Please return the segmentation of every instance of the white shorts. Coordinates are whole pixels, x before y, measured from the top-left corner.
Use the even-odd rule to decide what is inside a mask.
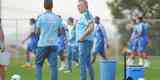
[[[0,65],[2,65],[7,66],[10,62],[10,58],[11,54],[9,52],[5,51],[6,52],[1,53],[3,52],[0,52]]]

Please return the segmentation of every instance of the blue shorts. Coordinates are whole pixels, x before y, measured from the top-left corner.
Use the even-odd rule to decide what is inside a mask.
[[[71,55],[73,59],[74,60],[78,60],[79,59],[78,48],[77,46],[68,46],[67,51],[68,56],[71,52],[72,55]]]
[[[58,55],[60,55],[60,56],[65,54],[66,50],[58,50]]]
[[[78,48],[79,47],[74,47],[73,50],[73,60],[79,60],[79,56],[78,51],[79,53]]]
[[[128,44],[128,49],[132,52],[133,52],[137,51],[138,47],[138,40],[132,40],[134,41],[130,41]]]
[[[139,39],[138,43],[138,47],[137,51],[140,52],[145,52],[148,44],[148,41],[146,39],[142,38],[140,39]]]
[[[57,51],[58,47],[56,46],[49,46],[45,47],[38,47],[36,50],[35,57],[36,55],[35,63],[38,64],[42,65],[46,57],[47,59],[48,57],[48,61],[50,62],[50,65],[55,65],[56,67],[56,64],[54,64],[54,61],[58,62],[57,61]],[[51,58],[51,59],[50,60],[50,58]]]
[[[66,51],[66,46],[59,46],[58,49],[58,55],[63,55]]]
[[[96,42],[95,47],[93,51],[93,55],[97,55],[98,54],[102,55],[105,54],[105,45],[104,41],[100,41],[100,40]]]
[[[31,52],[35,53],[36,47],[37,49],[37,44],[35,43],[29,43],[27,46],[27,52]]]

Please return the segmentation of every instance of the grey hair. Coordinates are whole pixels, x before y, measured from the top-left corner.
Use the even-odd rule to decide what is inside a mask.
[[[84,0],[79,0],[79,2],[83,2],[86,6],[88,9],[88,1]]]

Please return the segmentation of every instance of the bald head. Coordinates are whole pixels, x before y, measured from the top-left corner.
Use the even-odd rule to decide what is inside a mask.
[[[78,3],[77,7],[78,7],[79,12],[82,13],[88,9],[88,2],[85,0],[79,0]]]
[[[47,10],[52,10],[53,6],[53,1],[51,0],[44,0],[44,8]]]

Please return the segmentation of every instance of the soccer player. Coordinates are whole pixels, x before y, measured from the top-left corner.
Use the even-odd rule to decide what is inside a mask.
[[[58,48],[58,54],[60,58],[61,62],[59,70],[60,71],[64,70],[66,66],[65,64],[66,62],[65,63],[66,59],[66,55],[67,49],[66,51],[67,43],[67,34],[66,34],[68,30],[67,31],[66,25],[62,22],[61,28],[59,30],[60,34],[58,34],[58,45],[59,43]],[[63,21],[61,17],[62,16],[59,16],[61,19]]]
[[[130,47],[132,48],[132,52],[134,55],[133,56],[134,58],[137,54],[139,58],[139,63],[137,64],[142,65],[144,65],[144,60],[146,56],[146,51],[145,53],[146,49],[146,48],[148,44],[148,24],[147,23],[143,21],[143,17],[141,16],[136,16],[134,17],[135,23],[135,25],[134,25],[132,34],[130,40]]]
[[[67,21],[68,27],[68,31],[67,42],[68,40],[67,52],[68,56],[67,54],[67,69],[69,70],[65,71],[67,73],[72,71],[72,61],[74,61],[77,66],[79,62],[78,59],[78,51],[76,39],[76,28],[74,24],[74,19],[71,17],[69,17]]]
[[[78,5],[77,6],[79,11],[81,15],[80,14],[80,18],[76,27],[76,39],[78,42],[79,53],[80,63],[80,80],[87,80],[87,74],[89,74],[90,78],[90,80],[95,80],[95,77],[93,68],[91,62],[91,52],[93,45],[93,40],[94,22],[93,17],[89,11],[88,8],[88,2],[85,0],[79,0],[78,3]]]
[[[30,21],[30,25],[32,26],[30,34],[28,35],[26,39],[21,42],[23,43],[28,40],[29,40],[28,44],[27,45],[26,58],[26,63],[23,65],[21,66],[24,67],[31,68],[32,67],[31,54],[36,52],[34,51],[36,50],[39,37],[39,34],[36,33],[36,29],[35,22],[36,22],[34,18],[31,18]]]
[[[96,26],[95,24],[96,28],[95,26],[95,33],[94,31],[95,37],[95,42],[94,46],[95,44],[94,48],[93,57],[92,63],[94,63],[96,60],[96,55],[99,54],[100,54],[100,56],[104,59],[106,59],[106,53],[105,55],[106,50],[108,47],[108,43],[106,33],[104,27],[100,22],[100,18],[97,16],[96,15],[95,20]]]
[[[127,52],[129,56],[127,60],[127,65],[133,65],[134,63],[135,54],[137,54],[136,49],[137,49],[137,45],[136,44],[138,43],[135,35],[136,31],[136,26],[135,28],[136,23],[134,19],[132,20],[131,21],[129,25],[128,25],[130,37],[128,44],[128,49],[126,49],[126,53]]]
[[[137,16],[136,18],[136,22],[139,24],[136,26],[140,26],[138,28],[138,34],[139,38],[138,43],[138,47],[137,51],[140,58],[139,61],[139,65],[144,65],[144,67],[148,67],[148,65],[149,67],[146,53],[146,49],[149,41],[148,34],[149,28],[149,24],[143,20],[143,16]]]
[[[2,54],[5,49],[4,42],[4,35],[1,22],[1,17],[0,19],[0,54]],[[5,65],[1,64],[0,65],[0,80],[5,80]],[[1,60],[1,56],[0,58]]]
[[[36,52],[36,62],[35,60],[36,68],[35,72],[36,74],[36,80],[42,80],[42,70],[43,64],[45,59],[47,58],[50,65],[49,64],[51,71],[50,69],[51,75],[51,80],[58,80],[58,74],[57,65],[58,59],[57,61],[58,49],[58,45],[57,41],[60,27],[61,27],[62,21],[53,11],[52,13],[53,4],[52,0],[44,0],[44,4],[45,12],[38,16],[36,23],[37,31],[38,32],[40,33],[39,41],[38,42],[38,46]]]

